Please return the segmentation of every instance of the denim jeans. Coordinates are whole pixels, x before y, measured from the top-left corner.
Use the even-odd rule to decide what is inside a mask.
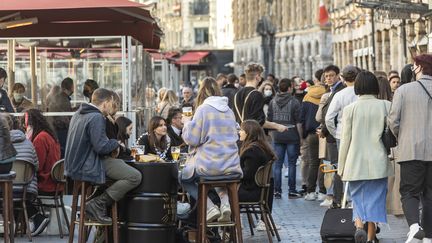
[[[282,192],[281,186],[282,176],[282,167],[285,159],[285,155],[289,156],[288,157],[288,180],[289,192],[296,192],[296,164],[299,154],[299,144],[293,144],[273,143],[273,145],[277,158],[273,166],[273,173],[274,181],[275,185],[274,186],[275,192]]]

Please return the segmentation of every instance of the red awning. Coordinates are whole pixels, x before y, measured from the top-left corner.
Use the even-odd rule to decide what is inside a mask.
[[[176,63],[183,65],[195,65],[200,64],[201,60],[206,57],[211,53],[207,51],[198,52],[200,51],[190,51],[192,52],[188,52],[183,55],[178,59],[177,59]]]
[[[37,23],[30,25],[6,29],[0,29],[0,37],[5,38],[57,37],[88,36],[121,36],[125,35],[133,37],[142,43],[145,47],[158,49],[162,32],[144,5],[126,0],[16,0],[0,0],[0,18],[19,12],[20,19],[37,18]],[[10,21],[15,19],[2,20],[2,22]]]

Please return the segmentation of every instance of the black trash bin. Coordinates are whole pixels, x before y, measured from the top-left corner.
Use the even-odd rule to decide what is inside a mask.
[[[128,193],[119,203],[119,217],[121,222],[125,223],[121,225],[120,232],[120,242],[126,242],[130,243],[141,242],[164,243],[175,243],[176,221],[177,192],[178,188],[178,169],[176,163],[131,163],[132,166],[139,170],[142,174],[142,182],[138,187]]]

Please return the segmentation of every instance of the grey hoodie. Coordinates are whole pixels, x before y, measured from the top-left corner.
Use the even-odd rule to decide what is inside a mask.
[[[31,141],[27,139],[25,135],[22,131],[18,130],[11,130],[10,133],[11,141],[16,151],[17,151],[16,160],[20,160],[25,161],[32,163],[35,167],[35,174],[32,181],[27,189],[28,193],[36,195],[38,194],[37,181],[37,172],[39,163],[37,155],[33,145]],[[14,192],[21,190],[22,192],[22,187],[20,188],[14,186]]]

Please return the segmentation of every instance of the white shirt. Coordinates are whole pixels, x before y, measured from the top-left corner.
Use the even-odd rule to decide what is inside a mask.
[[[341,127],[342,123],[343,109],[350,104],[356,101],[358,98],[354,91],[354,86],[349,86],[335,94],[331,102],[326,115],[325,120],[326,126],[331,135],[335,137],[336,139],[340,139],[341,135]],[[337,118],[337,123],[335,122]]]
[[[176,126],[171,126],[174,132],[179,136],[180,136],[181,130],[175,127]]]

